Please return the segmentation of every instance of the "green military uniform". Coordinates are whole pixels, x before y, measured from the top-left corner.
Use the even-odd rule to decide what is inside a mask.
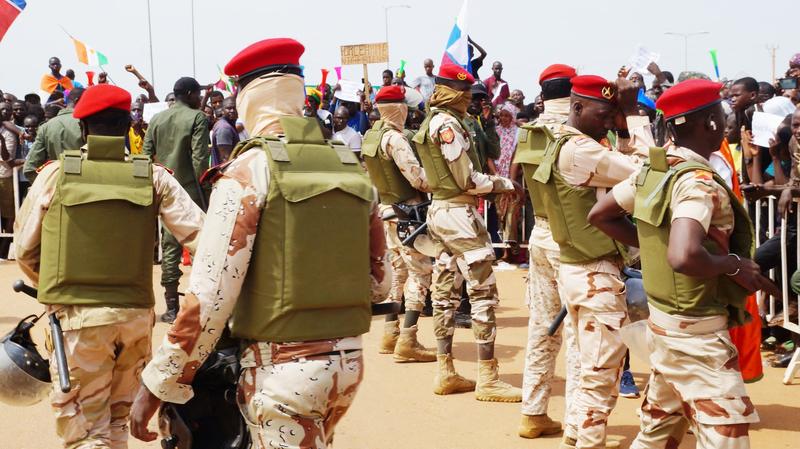
[[[488,159],[496,159],[500,157],[499,139],[492,125],[489,130],[485,130],[479,120],[468,114],[464,117],[463,122],[472,137],[481,165],[481,171],[486,173],[488,165]]]
[[[83,145],[83,141],[79,121],[72,116],[73,108],[64,108],[56,116],[43,124],[39,127],[35,141],[26,159],[23,169],[23,175],[32,183],[37,175],[37,169],[48,160],[57,160],[64,151],[79,148]]]
[[[205,115],[199,110],[193,109],[180,102],[176,102],[172,107],[154,116],[149,124],[144,140],[143,153],[151,156],[153,160],[164,165],[170,169],[195,203],[205,210],[205,197],[198,180],[207,169],[210,151],[209,132]],[[179,266],[182,250],[174,237],[164,229],[162,233],[162,274],[161,285],[168,288],[168,295],[174,288],[175,294],[181,275]]]

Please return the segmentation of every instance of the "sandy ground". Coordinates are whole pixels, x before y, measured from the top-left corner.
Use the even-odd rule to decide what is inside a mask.
[[[390,449],[409,448],[432,449],[493,448],[549,449],[558,447],[559,436],[532,440],[520,439],[516,433],[520,415],[519,404],[478,403],[472,394],[437,396],[432,393],[432,382],[436,364],[394,364],[390,356],[378,354],[376,350],[382,329],[382,318],[377,318],[365,340],[366,375],[354,404],[337,429],[334,447],[342,449]],[[748,388],[762,421],[751,429],[752,448],[800,448],[800,378],[791,387],[781,384],[782,369],[766,368],[765,379]],[[521,387],[525,343],[527,332],[527,313],[523,301],[524,271],[497,272],[501,302],[498,314],[497,356],[500,361],[502,378]],[[36,449],[60,447],[48,402],[25,408],[16,408],[0,404],[0,449]],[[41,310],[41,306],[21,294],[11,291],[11,283],[22,276],[14,263],[0,263],[0,291],[5,296],[0,318],[0,332],[6,333],[21,317]],[[623,442],[622,447],[628,447],[639,427],[636,409],[642,401],[621,398],[610,420],[610,435]],[[457,329],[454,350],[458,372],[474,379],[477,373],[476,351],[470,330]],[[560,420],[564,409],[563,363],[560,358],[554,392],[550,405],[550,415]],[[433,345],[431,318],[422,318],[420,325],[420,338],[428,347]],[[648,371],[646,364],[634,359],[632,363],[638,385],[643,389]],[[154,344],[160,342],[167,325],[157,324],[154,330]],[[147,444],[131,439],[131,449],[161,447],[156,443]],[[694,448],[694,438],[688,434],[680,448]],[[39,325],[34,338],[41,339],[44,327]],[[164,305],[159,303],[155,311],[161,314]]]

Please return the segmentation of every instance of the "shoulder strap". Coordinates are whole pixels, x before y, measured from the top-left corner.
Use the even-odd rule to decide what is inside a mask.
[[[561,147],[570,139],[577,134],[571,133],[564,133],[557,136],[551,132],[550,128],[544,127],[543,130],[548,141],[544,155],[539,166],[533,176],[533,179],[544,184],[548,183],[552,174],[553,168],[557,162]]]

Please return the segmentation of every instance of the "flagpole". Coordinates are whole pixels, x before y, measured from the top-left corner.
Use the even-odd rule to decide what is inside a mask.
[[[147,20],[149,40],[149,56],[150,62],[151,82],[154,87],[156,85],[156,81],[154,75],[154,64],[153,53],[152,36],[151,15],[150,0],[147,0]]]
[[[192,59],[193,77],[195,78],[197,77],[196,72],[195,36],[195,23],[194,4],[194,0],[190,0],[191,10],[191,31],[192,53]]]

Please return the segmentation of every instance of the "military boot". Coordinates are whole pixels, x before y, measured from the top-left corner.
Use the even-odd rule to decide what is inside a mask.
[[[559,449],[576,449],[577,440],[575,438],[564,436],[559,446]],[[616,449],[620,447],[620,442],[611,440],[607,440],[605,447],[607,449]]]
[[[475,391],[477,400],[493,402],[521,402],[522,398],[522,394],[521,389],[513,386],[499,379],[498,368],[498,363],[496,359],[479,360],[479,371],[478,382]]]
[[[456,373],[453,364],[452,356],[448,354],[437,354],[438,365],[438,372],[434,381],[434,393],[440,395],[444,395],[463,392],[474,391],[476,383],[463,377]]]
[[[176,318],[179,311],[179,295],[177,290],[177,286],[167,286],[165,292],[165,300],[167,308],[166,312],[160,317],[160,321],[170,324],[174,322]]]
[[[418,327],[415,325],[410,327],[401,329],[399,338],[394,349],[394,361],[399,363],[408,362],[432,362],[436,360],[436,351],[426,348],[418,342],[417,337]]]
[[[400,334],[399,321],[395,320],[396,321],[384,322],[384,333],[382,337],[379,353],[384,354],[393,354]]]
[[[562,428],[561,423],[551,420],[546,414],[536,415],[527,415],[523,414],[521,423],[518,429],[519,437],[533,439],[543,435],[551,435],[561,432]]]

